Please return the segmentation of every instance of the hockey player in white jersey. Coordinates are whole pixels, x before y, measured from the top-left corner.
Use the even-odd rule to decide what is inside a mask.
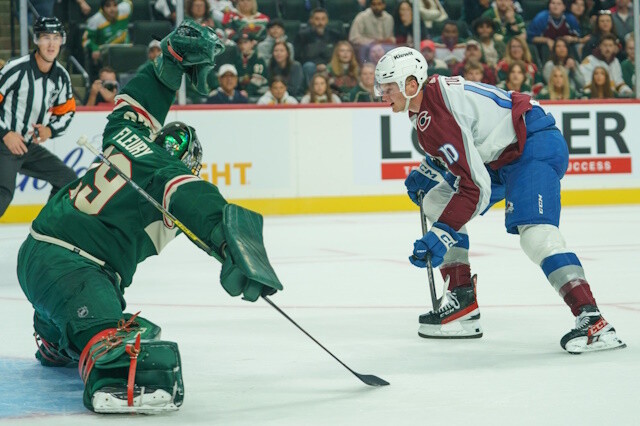
[[[432,226],[428,233],[415,242],[410,262],[419,267],[425,267],[428,254],[434,267],[438,267],[449,285],[441,306],[420,317],[419,335],[428,338],[466,338],[481,337],[480,314],[475,293],[475,277],[471,277],[468,253],[469,239],[465,224],[500,200],[506,200],[505,225],[508,233],[519,234],[521,247],[528,257],[540,267],[553,287],[565,301],[576,318],[576,327],[561,338],[561,346],[571,354],[624,347],[615,330],[601,315],[578,257],[568,249],[558,227],[560,214],[560,181],[568,167],[568,151],[566,143],[552,117],[527,95],[515,92],[507,92],[490,85],[465,81],[462,77],[427,76],[427,62],[418,51],[407,47],[400,47],[390,51],[378,61],[375,72],[377,93],[396,112],[408,112],[413,125],[417,129],[419,143],[427,155],[418,168],[410,173],[405,182],[409,196],[417,205],[422,191],[424,212]]]

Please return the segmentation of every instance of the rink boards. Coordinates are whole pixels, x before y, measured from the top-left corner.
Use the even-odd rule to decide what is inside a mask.
[[[266,214],[332,213],[412,210],[413,205],[404,194],[403,180],[411,168],[419,162],[423,155],[418,146],[417,136],[405,114],[390,114],[389,109],[378,104],[361,105],[274,107],[245,106],[241,107],[188,106],[172,109],[166,121],[181,120],[196,127],[204,152],[204,162],[201,177],[219,186],[226,198]],[[545,103],[545,108],[553,114],[568,143],[570,155],[569,171],[563,181],[563,205],[640,204],[640,102],[619,100],[605,103]],[[81,175],[94,158],[89,152],[76,145],[77,138],[85,134],[98,146],[109,110],[80,108],[65,135],[44,145]],[[33,219],[46,200],[51,187],[47,183],[19,175],[14,202],[0,222],[27,222]]]

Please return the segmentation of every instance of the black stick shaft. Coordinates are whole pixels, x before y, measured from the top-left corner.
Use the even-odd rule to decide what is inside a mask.
[[[428,279],[431,298],[434,311],[439,308],[439,304],[436,292],[435,286],[435,282],[431,260],[431,255],[429,252],[426,256],[427,270]],[[420,214],[421,223],[423,236],[428,233],[426,218],[424,211],[423,202],[424,192],[420,191],[418,195],[419,200]]]

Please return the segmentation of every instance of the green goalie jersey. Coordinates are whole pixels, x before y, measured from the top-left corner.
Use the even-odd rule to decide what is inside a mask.
[[[32,228],[35,233],[70,244],[101,260],[121,276],[122,289],[130,284],[138,263],[157,253],[179,233],[177,228],[120,176],[103,163],[97,161],[84,176],[57,193],[44,208],[33,223]],[[222,221],[222,209],[226,202],[215,186],[193,175],[181,161],[169,155],[166,150],[150,141],[152,130],[157,131],[165,118],[174,95],[155,78],[152,67],[148,64],[125,88],[108,120],[103,136],[103,151],[105,156],[211,247],[214,227]]]

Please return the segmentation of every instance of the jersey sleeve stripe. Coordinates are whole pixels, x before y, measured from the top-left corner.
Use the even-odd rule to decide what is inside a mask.
[[[494,91],[486,90],[486,89],[475,86],[469,84],[465,84],[464,87],[465,90],[473,92],[486,97],[492,100],[499,106],[507,109],[511,109],[512,103],[510,99],[508,100],[500,96]]]
[[[172,179],[166,183],[164,192],[162,205],[168,212],[170,205],[171,197],[177,190],[180,186],[188,183],[201,180],[198,176],[190,175],[181,175]],[[173,227],[173,223],[170,219],[165,216],[163,219],[166,226],[169,228]]]

